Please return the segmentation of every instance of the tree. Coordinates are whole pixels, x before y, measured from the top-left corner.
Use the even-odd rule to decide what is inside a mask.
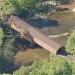
[[[7,39],[7,37],[6,37],[7,35],[6,33],[5,34],[2,27],[3,25],[1,25],[1,27],[0,27],[0,73],[2,73],[2,72],[11,72],[14,69],[12,68],[15,65],[13,64],[13,55],[15,55],[15,50],[14,50],[13,41],[15,40],[11,38],[9,38]],[[11,69],[10,69],[10,66],[11,66]],[[2,23],[1,23],[2,24]],[[6,35],[6,36],[5,35]],[[5,38],[5,39],[4,39]]]
[[[65,46],[65,51],[68,51],[66,52],[72,55],[75,56],[75,31],[73,31],[73,33],[69,36]]]
[[[50,67],[50,63],[46,61],[38,61],[37,63],[37,61],[33,63],[31,67],[30,66],[26,74],[29,75],[50,75],[51,74],[52,75],[50,70],[50,72],[49,73]]]
[[[3,36],[3,30],[0,26],[0,48],[2,46],[4,34]]]
[[[5,42],[4,43],[3,47],[2,48],[3,52],[3,56],[8,59],[11,59],[15,54],[14,44],[13,46],[14,42],[14,38],[10,37],[12,38],[7,38]]]
[[[13,75],[26,75],[25,72],[25,66],[21,66],[19,69],[13,72]]]
[[[71,63],[72,69],[72,75],[74,75],[75,73],[75,62],[73,62]]]
[[[18,1],[21,7],[26,9],[30,9],[30,10],[34,8],[35,8],[36,4],[39,0],[20,0]]]
[[[3,24],[3,21],[0,17],[0,28]]]
[[[28,75],[71,75],[72,71],[68,62],[63,58],[59,56],[53,56],[52,58],[51,56],[50,62],[48,61],[41,61],[37,62],[37,61],[32,64],[33,65],[29,67],[27,72],[25,73]],[[61,64],[62,64],[62,65],[61,66]]]
[[[31,14],[36,7],[36,4],[40,1],[38,0],[13,0],[15,1],[11,0],[12,5],[15,7],[15,13],[19,16],[25,17],[25,16],[29,15],[30,12]]]
[[[14,13],[15,9],[15,6],[14,8],[11,2],[11,0],[5,0],[5,2],[2,6],[2,10],[4,14],[9,15],[13,13]]]
[[[31,11],[36,7],[36,3],[40,0],[5,0],[5,2],[2,7],[2,11],[3,10],[5,14],[9,15],[15,13],[13,14],[21,15],[23,13],[27,11]],[[24,15],[25,14],[23,14],[23,15]]]
[[[2,27],[1,27],[3,23],[2,19],[0,17],[0,55],[1,57],[1,52],[2,52],[1,48],[3,43],[4,33]]]
[[[4,73],[2,72],[8,73],[12,73],[14,68],[14,59],[13,61],[14,57],[13,57],[15,54],[15,52],[13,44],[13,39],[11,38],[7,38],[9,39],[5,39],[7,40],[3,43],[5,44],[1,44],[4,46],[1,47],[1,51],[0,54],[1,52],[0,61],[0,73]],[[11,68],[11,69],[10,70],[10,68]]]
[[[51,57],[50,61],[51,65],[51,70],[52,68],[55,74],[53,75],[71,75],[72,71],[71,67],[70,66],[70,65],[67,60],[66,61],[63,57],[57,56],[51,56],[50,59]],[[62,64],[62,65],[61,66],[61,64]]]

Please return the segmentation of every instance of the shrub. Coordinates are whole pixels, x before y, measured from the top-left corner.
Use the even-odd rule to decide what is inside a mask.
[[[41,61],[37,62],[37,61],[32,64],[32,66],[30,66],[26,74],[29,75],[71,75],[72,71],[70,67],[70,65],[64,58],[57,56],[53,56],[50,61],[51,62],[45,61]]]
[[[70,36],[70,38],[69,36],[65,46],[65,52],[66,50],[68,54],[69,53],[74,56],[75,56],[75,31],[73,31],[73,32]]]

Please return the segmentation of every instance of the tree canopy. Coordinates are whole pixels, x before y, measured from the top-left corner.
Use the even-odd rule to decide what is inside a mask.
[[[5,14],[13,14],[11,13],[23,14],[21,13],[25,10],[31,11],[30,10],[34,9],[36,4],[39,0],[5,0],[5,2],[3,6],[2,5],[2,10],[3,10]]]
[[[65,49],[67,52],[68,53],[74,56],[75,56],[75,31],[73,31],[73,32],[68,38],[67,42],[65,46]]]
[[[3,30],[0,26],[0,48],[3,42],[3,36],[4,38],[3,32]]]
[[[55,56],[51,58],[50,62],[48,61],[41,61],[37,62],[37,61],[32,64],[32,67],[31,65],[25,73],[28,75],[71,75],[72,71],[71,73],[71,69],[69,64],[64,58],[57,56]],[[61,66],[61,64],[62,64],[62,65]],[[60,67],[59,68],[59,66],[60,66]]]

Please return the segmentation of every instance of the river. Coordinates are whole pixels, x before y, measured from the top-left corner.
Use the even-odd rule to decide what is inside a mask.
[[[34,19],[30,21],[33,26],[34,23],[34,26],[39,28],[40,26],[40,30],[45,33],[45,34],[49,36],[52,35],[57,35],[67,33],[71,33],[75,28],[75,13],[73,12],[62,12],[64,13],[60,12],[54,12],[56,13],[49,14],[47,15],[49,19],[49,20],[44,21],[43,19],[38,20],[40,19]],[[22,51],[19,49],[18,48],[19,52],[16,54],[15,58],[15,62],[21,64],[27,64],[34,61],[43,60],[48,60],[49,58],[50,53],[44,49],[42,48],[41,48],[37,47],[39,48],[35,48],[33,49],[29,48],[25,49]],[[51,39],[53,40],[60,44],[65,45],[66,41],[67,41],[68,35],[67,36],[63,36],[54,38]],[[19,44],[19,41],[18,42]]]

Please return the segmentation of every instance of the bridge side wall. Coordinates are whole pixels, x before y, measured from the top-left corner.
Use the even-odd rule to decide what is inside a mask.
[[[36,43],[41,46],[47,50],[51,53],[55,55],[56,55],[57,50],[56,50],[49,45],[45,43],[43,42],[45,41],[42,41],[39,39],[35,37],[33,39],[35,42]]]

